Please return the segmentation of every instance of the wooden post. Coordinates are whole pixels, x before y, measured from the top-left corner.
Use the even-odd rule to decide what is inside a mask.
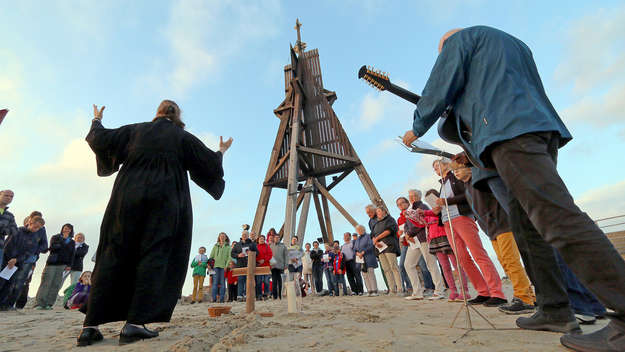
[[[255,290],[255,282],[256,260],[256,252],[251,250],[248,253],[248,259],[247,272],[246,279],[247,277],[246,294],[246,313],[250,313],[254,312],[255,308],[256,293]]]
[[[299,170],[298,165],[299,161],[298,158],[297,145],[299,144],[300,130],[300,123],[302,111],[302,93],[297,82],[294,78],[292,84],[295,96],[294,109],[291,119],[290,147],[289,150],[290,154],[288,164],[288,172],[287,195],[284,234],[286,237],[287,243],[291,244],[291,239],[295,232],[297,205],[297,188],[298,184],[297,179]]]
[[[312,195],[314,202],[315,207],[322,236],[324,243],[328,243],[328,237],[324,220],[323,214],[320,203],[318,194],[316,190],[314,190]]]
[[[319,183],[318,181],[314,180],[315,184],[323,196],[329,200],[350,223],[354,227],[358,225],[358,224],[355,220],[336,200],[327,190],[324,186]]]

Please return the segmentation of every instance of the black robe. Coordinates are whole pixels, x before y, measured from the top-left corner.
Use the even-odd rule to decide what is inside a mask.
[[[103,218],[85,321],[85,326],[92,326],[115,321],[125,321],[135,324],[143,324],[155,322],[169,322],[183,286],[189,260],[192,230],[192,211],[187,170],[193,181],[218,200],[224,191],[222,153],[209,150],[200,140],[168,120],[162,118],[154,122],[129,125],[114,129],[105,129],[98,120],[94,122],[86,139],[96,156],[98,176],[108,176],[121,169],[116,178],[110,199]]]

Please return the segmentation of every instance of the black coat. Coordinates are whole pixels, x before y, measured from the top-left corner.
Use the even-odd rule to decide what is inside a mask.
[[[52,236],[50,240],[49,251],[49,255],[46,262],[46,265],[58,265],[71,266],[73,260],[75,249],[75,244],[74,240],[69,237],[66,239],[63,238],[62,234],[57,234]]]
[[[398,237],[397,236],[398,226],[394,218],[388,215],[381,220],[377,221],[374,226],[371,235],[372,238],[375,238],[386,230],[390,230],[390,234],[382,239],[381,241],[385,243],[388,247],[384,251],[380,252],[375,248],[376,253],[394,253],[399,256],[401,254]]]
[[[87,253],[88,253],[89,247],[86,243],[83,243],[82,245],[76,248],[71,266],[71,271],[83,271],[83,260]]]
[[[93,273],[85,324],[98,325],[115,321],[127,321],[136,324],[170,321],[172,313],[181,294],[189,261],[192,230],[192,212],[189,188],[189,173],[192,180],[216,199],[220,198],[224,190],[222,153],[210,151],[200,140],[168,120],[161,118],[154,122],[127,125],[116,129],[105,129],[98,120],[94,122],[86,139],[96,156],[98,176],[108,176],[119,170],[102,222],[96,255],[97,259]]]
[[[315,250],[313,247],[310,252],[310,257],[312,261],[312,265],[322,265],[321,259],[322,259],[324,251],[320,249]]]
[[[231,257],[237,260],[235,266],[238,268],[247,267],[248,263],[248,258],[247,256],[239,258],[238,255],[242,253],[243,247],[248,247],[248,250],[258,252],[256,245],[252,240],[248,238],[244,243],[241,241],[237,242],[233,247],[231,251]]]

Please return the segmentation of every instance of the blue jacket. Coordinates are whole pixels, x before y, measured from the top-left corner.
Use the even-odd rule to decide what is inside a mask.
[[[39,250],[41,243],[41,238],[28,230],[26,227],[20,227],[14,235],[9,236],[6,240],[4,251],[3,266],[12,258],[18,259],[16,265],[20,266],[26,263],[30,264],[35,263],[38,258]]]
[[[476,26],[461,30],[447,39],[433,68],[414,113],[413,132],[418,137],[423,136],[443,113],[448,106],[452,106],[457,119],[448,122],[458,131],[460,120],[471,130],[470,141],[460,134],[460,140],[467,150],[482,164],[477,166],[492,166],[484,152],[492,144],[532,132],[555,131],[561,136],[560,147],[567,143],[572,137],[547,97],[530,50],[522,41],[502,31],[487,26]],[[443,129],[439,126],[439,135]],[[449,139],[442,134],[443,139]]]
[[[358,252],[365,251],[364,260],[367,268],[378,268],[377,259],[374,250],[375,250],[373,244],[370,234],[365,233],[365,234],[359,236],[355,241],[354,246],[354,250]]]
[[[0,216],[0,250],[4,248],[5,235],[7,237],[16,234],[18,229],[17,227],[14,216],[11,212],[8,211],[8,207],[6,207],[4,211]]]

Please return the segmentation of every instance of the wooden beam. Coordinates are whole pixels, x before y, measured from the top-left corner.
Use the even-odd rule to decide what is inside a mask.
[[[327,198],[322,193],[321,198],[321,202],[324,214],[328,237],[329,242],[333,242],[334,241],[333,232],[331,221],[331,217],[329,209],[328,202]],[[324,188],[325,186],[325,177],[321,178],[321,182],[318,181],[318,184],[321,184]]]
[[[286,161],[288,158],[290,154],[290,150],[285,153],[285,154],[278,162],[278,163],[273,169],[270,174],[269,173],[267,177],[265,180],[265,182],[267,182],[276,174]]]
[[[324,242],[324,243],[328,243],[328,237],[321,206],[317,192],[313,192],[312,196],[314,201],[315,207],[317,213],[317,217],[319,222],[322,235]]]
[[[291,237],[295,235],[297,204],[296,206],[297,194],[299,162],[297,146],[300,138],[300,123],[302,111],[302,107],[303,93],[301,89],[294,87],[294,96],[295,94],[294,108],[290,117],[291,122],[290,145],[289,147],[290,153],[287,176],[288,177],[286,207],[285,212],[284,235],[286,235],[287,243],[291,243]],[[290,84],[294,85],[297,83],[297,79],[293,79]]]
[[[266,266],[261,266],[263,267],[256,267],[255,272],[255,276],[266,275],[270,275],[271,273],[271,268]],[[238,277],[239,276],[247,276],[248,272],[248,268],[247,267],[244,267],[240,268],[236,268],[232,269],[232,276]]]
[[[334,180],[333,181],[327,188],[328,192],[329,191],[333,188],[341,181],[353,171],[353,169],[350,169],[343,172],[343,173]]]
[[[246,313],[252,313],[255,309],[255,302],[256,298],[255,287],[256,255],[256,251],[248,251],[248,258],[246,288]]]
[[[359,160],[350,156],[345,156],[330,152],[323,150],[312,148],[301,146],[297,146],[298,151],[328,157],[346,161],[355,162],[359,162]]]
[[[324,186],[315,179],[314,181],[315,185],[323,196],[329,200],[350,223],[354,227],[358,225],[358,224],[355,220],[338,202],[328,191]]]
[[[302,210],[300,214],[300,217],[297,229],[297,234],[300,244],[304,242],[305,231],[307,223],[307,221],[310,205],[310,201],[311,193],[306,191],[304,197]]]
[[[375,186],[369,176],[362,163],[354,168],[357,174],[360,179],[363,186],[373,204],[384,209],[388,214],[388,208],[379,194]]]

